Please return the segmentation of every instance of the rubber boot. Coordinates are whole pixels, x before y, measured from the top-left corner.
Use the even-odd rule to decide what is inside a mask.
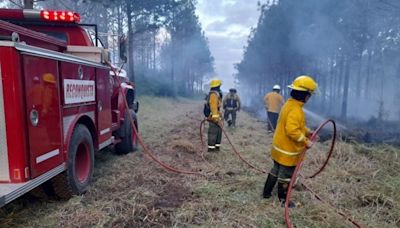
[[[285,182],[278,182],[278,197],[282,207],[285,207],[286,199],[289,183]],[[295,208],[296,206],[294,202],[293,201],[289,201],[289,208]]]
[[[207,152],[215,152],[217,150],[214,148],[208,148]]]
[[[277,177],[270,174],[268,174],[267,180],[266,180],[263,192],[263,197],[266,198],[270,198],[271,196],[272,191],[277,181]]]

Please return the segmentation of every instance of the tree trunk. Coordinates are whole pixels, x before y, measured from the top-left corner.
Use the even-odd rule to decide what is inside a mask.
[[[27,9],[33,9],[33,0],[24,0],[24,8]]]
[[[350,60],[347,60],[345,63],[344,83],[344,88],[343,86],[344,91],[343,92],[342,104],[341,113],[341,119],[345,121],[346,121],[347,117],[347,112],[348,98],[349,90],[350,72],[351,64]]]
[[[155,30],[153,33],[153,62],[152,67],[154,71],[156,68],[156,47],[157,45],[156,40],[156,36],[157,32]]]
[[[122,26],[123,28],[122,22],[123,24],[122,19],[122,6],[118,6],[117,9],[117,40],[119,43],[123,35],[123,33]],[[117,56],[121,56],[120,54],[121,50],[119,49],[120,47],[120,45],[118,45],[118,53],[119,55]],[[121,59],[120,59],[116,62],[120,62]]]
[[[362,74],[362,56],[359,60],[358,73],[357,72],[356,85],[356,97],[360,97],[362,92],[361,89],[362,91],[362,80],[363,78],[361,74]]]
[[[130,0],[126,0],[127,8],[128,29],[128,64],[127,69],[128,67],[128,73],[129,77],[132,82],[135,82],[134,63],[134,47],[133,49],[134,41],[134,36],[132,19],[132,7],[131,2]]]
[[[370,93],[369,89],[370,85],[371,69],[373,67],[372,64],[372,54],[370,50],[368,53],[367,67],[365,87],[364,94],[364,98],[365,96],[368,100],[370,97]]]
[[[337,66],[336,73],[334,79],[334,90],[332,102],[332,109],[334,113],[334,115],[339,116],[340,114],[340,100],[342,97],[342,90],[341,92],[342,85],[342,81],[344,69],[344,57],[338,54],[337,57],[338,64]]]

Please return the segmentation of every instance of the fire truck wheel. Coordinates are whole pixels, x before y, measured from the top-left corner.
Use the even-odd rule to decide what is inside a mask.
[[[82,194],[86,192],[90,184],[92,178],[94,166],[94,150],[93,141],[90,133],[87,127],[79,123],[74,130],[70,141],[68,153],[67,171],[53,178],[53,188],[56,195],[61,198],[69,198],[73,195],[78,195]]]
[[[137,150],[137,144],[138,138],[134,131],[133,131],[132,127],[128,118],[128,116],[125,116],[125,120],[121,126],[121,130],[123,131],[123,137],[121,137],[121,142],[117,144],[116,145],[116,153],[119,154],[127,154],[131,152],[133,152]],[[126,113],[126,115],[130,114],[131,115],[135,125],[136,129],[138,129],[138,124],[137,117],[134,111],[135,110],[129,109],[129,112]]]

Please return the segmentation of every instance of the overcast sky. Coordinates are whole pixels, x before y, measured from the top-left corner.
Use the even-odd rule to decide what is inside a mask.
[[[223,82],[223,90],[227,90],[235,85],[233,82],[234,64],[240,62],[243,52],[243,48],[246,44],[251,27],[255,27],[260,13],[257,9],[257,2],[260,0],[198,0],[197,11],[201,23],[207,37],[208,37],[211,51],[215,59],[215,67],[217,76],[222,78]]]

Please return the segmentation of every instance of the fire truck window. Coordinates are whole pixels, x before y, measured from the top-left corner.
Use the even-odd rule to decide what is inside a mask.
[[[95,31],[94,31],[90,29],[85,28],[86,31],[90,38],[93,45],[94,46],[95,46],[96,40],[96,35]],[[105,48],[103,47],[105,47],[101,39],[98,37],[97,39],[98,43],[97,47]]]
[[[62,32],[48,31],[40,31],[40,32],[50,36],[52,37],[60,40],[66,42],[68,41],[66,33]]]

